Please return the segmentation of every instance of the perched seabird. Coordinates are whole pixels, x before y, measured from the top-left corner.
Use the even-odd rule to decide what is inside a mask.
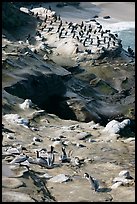
[[[70,28],[73,24],[71,21],[68,25],[68,28]]]
[[[84,25],[83,20],[80,26],[81,30]]]
[[[129,54],[134,55],[134,51],[132,50],[130,46],[128,46],[128,50],[127,48]]]
[[[98,38],[97,42],[97,46],[98,48],[100,44],[100,40]]]
[[[61,38],[62,32],[59,33],[59,38]]]
[[[86,35],[88,35],[89,34],[89,30],[88,29]]]
[[[39,164],[41,166],[45,167],[46,166],[47,168],[48,164],[47,160],[39,155],[39,151],[36,151],[37,155],[36,160],[35,160],[37,164]]]
[[[47,20],[47,13],[46,16],[44,20],[45,24]]]
[[[72,28],[71,33],[73,33],[75,27],[72,25]]]
[[[57,18],[54,18],[54,22],[58,21],[57,20]]]
[[[115,46],[115,41],[113,41],[113,46]]]
[[[106,37],[104,37],[104,45],[106,42]]]
[[[92,37],[91,40],[90,44],[92,45],[93,41]]]
[[[56,32],[57,34],[59,32],[60,28],[60,26],[59,26]]]
[[[79,37],[77,35],[76,37],[79,42]]]
[[[92,32],[92,28],[89,28],[89,32]]]
[[[91,50],[90,49],[86,49],[85,52],[88,52],[86,53],[91,54]]]
[[[84,40],[83,44],[85,47],[86,41],[86,40]]]
[[[74,32],[72,37],[74,38],[75,36],[75,32]]]
[[[36,34],[37,36],[41,37],[41,34],[37,29]]]
[[[81,31],[79,31],[79,36],[81,36]]]
[[[33,142],[42,142],[42,139],[35,137],[33,137]]]
[[[37,17],[38,16],[38,12],[34,15]]]
[[[104,32],[102,30],[101,33],[101,37],[103,37]]]
[[[86,30],[86,24],[84,27],[84,33]]]
[[[95,178],[90,176],[88,173],[84,173],[84,178],[86,178],[89,182],[91,186],[92,189],[96,191],[98,191],[99,187],[99,183]]]
[[[94,34],[96,34],[97,30],[96,32],[96,28],[94,31]]]
[[[79,167],[84,163],[83,159],[80,160],[79,157],[75,156],[74,160],[74,164]]]
[[[118,34],[115,34],[116,38],[118,38]]]
[[[64,26],[61,30],[61,33],[64,29],[65,30]]]
[[[108,40],[108,44],[107,48],[111,47],[110,46],[110,42]]]
[[[63,163],[67,162],[71,161],[70,160],[67,155],[66,151],[64,147],[62,147],[62,153],[60,157],[59,156],[59,161],[60,159]]]
[[[45,24],[44,27],[45,29],[47,26],[47,24]]]
[[[54,152],[54,148],[55,147],[51,146],[51,150],[47,152],[47,160],[48,166],[52,166],[54,162],[55,158]]]
[[[48,32],[52,31],[54,28],[55,27],[50,27],[48,30]]]
[[[29,8],[28,11],[29,16],[30,15],[34,15],[34,11],[33,13]]]
[[[91,23],[89,26],[89,30],[91,27]]]
[[[10,163],[11,164],[21,163],[27,160],[29,157],[23,153],[24,154],[21,154],[15,157]]]

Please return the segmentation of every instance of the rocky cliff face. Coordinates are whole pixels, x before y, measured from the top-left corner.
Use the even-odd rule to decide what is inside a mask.
[[[19,11],[19,5],[8,3],[3,3],[2,64],[2,99],[3,131],[3,166],[5,174],[8,178],[8,172],[16,177],[21,177],[23,181],[15,180],[15,186],[11,186],[13,191],[23,185],[22,182],[27,186],[20,196],[28,201],[63,201],[67,198],[70,201],[78,201],[82,200],[103,201],[109,199],[122,201],[125,196],[125,189],[120,188],[121,196],[116,196],[115,190],[110,189],[112,179],[118,172],[124,168],[130,169],[134,175],[134,142],[133,138],[135,131],[135,69],[134,58],[129,56],[125,57],[127,53],[117,43],[116,47],[111,46],[106,50],[96,46],[96,33],[92,35],[95,38],[93,47],[94,53],[89,52],[88,48],[72,36],[64,37],[59,38],[59,34],[46,30],[51,25],[56,29],[61,20],[55,21],[55,12],[44,8],[44,12],[46,12],[48,20],[44,21],[43,17],[44,13],[39,14],[40,10],[23,8],[24,12]],[[59,173],[70,175],[71,180],[70,185],[59,184],[59,190],[50,180],[48,183],[48,189],[44,187],[46,182],[38,173],[44,174],[45,170],[40,169],[40,165],[30,164],[31,168],[15,166],[15,171],[12,172],[7,166],[12,160],[16,153],[13,151],[19,151],[17,154],[24,153],[30,156],[30,161],[34,159],[36,151],[45,147],[48,148],[48,145],[53,145],[57,151],[56,154],[56,160],[59,164],[59,168],[45,169],[54,176]],[[87,183],[83,179],[83,173],[88,170],[90,173],[91,167],[96,176],[102,181],[103,189],[100,197],[96,197],[93,192],[89,191]],[[131,122],[124,134],[112,135],[108,132],[104,133],[104,126],[110,121],[114,119],[120,122],[126,118],[129,118]],[[70,155],[72,164],[64,165],[58,161],[62,146],[67,148],[68,152],[72,150],[74,154]],[[28,121],[28,127],[21,126],[21,123],[15,124],[14,118],[11,124],[4,115],[13,113],[16,115],[9,115],[10,119],[14,116],[20,118],[20,121]],[[20,108],[25,99],[30,99],[35,107],[24,110]],[[13,182],[4,178],[3,181],[4,185],[3,200],[5,201],[6,197],[11,195],[11,191],[6,191],[6,182]],[[84,163],[76,165],[75,156],[81,156]],[[82,195],[77,199],[77,190],[74,186],[77,186]],[[73,188],[73,194],[72,198],[66,194]],[[128,183],[133,192],[134,190],[134,182]],[[66,190],[64,195],[59,195],[58,192],[64,189]],[[19,199],[13,194],[11,200],[17,201]],[[133,196],[129,195],[128,201],[134,200]],[[69,23],[62,22],[67,29]],[[19,147],[17,149],[18,144],[22,145],[24,150]],[[14,16],[10,18],[8,18],[9,13]],[[86,187],[83,194],[83,185]],[[103,175],[99,173],[102,168]],[[127,195],[131,193],[126,189]],[[46,28],[41,31],[43,25]],[[130,140],[125,140],[128,136]],[[29,181],[24,178],[28,177]],[[37,188],[42,185],[41,189]],[[33,186],[34,192],[31,191]],[[111,195],[107,193],[111,191]],[[89,40],[86,40],[87,45]],[[63,174],[63,179],[66,178]],[[28,191],[31,197],[28,196]],[[40,192],[39,196],[37,190]]]

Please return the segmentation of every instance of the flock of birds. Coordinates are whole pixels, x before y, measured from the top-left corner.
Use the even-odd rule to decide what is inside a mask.
[[[70,37],[74,39],[79,43],[83,44],[83,47],[84,45],[86,51],[90,54],[95,52],[97,48],[104,49],[112,49],[120,46],[122,47],[121,41],[118,37],[118,34],[113,34],[108,30],[103,30],[103,29],[102,25],[98,22],[97,22],[95,18],[92,19],[87,22],[81,22],[81,24],[69,22],[65,22],[61,19],[60,15],[58,16],[54,13],[49,15],[49,9],[52,13],[51,8],[47,9],[44,9],[42,14],[35,10],[35,9],[31,8],[30,10],[29,8],[29,14],[34,16],[39,20],[43,20],[39,22],[38,30],[36,32],[36,36],[42,39],[42,41],[45,41],[47,33],[49,35],[51,35],[56,34],[54,35],[58,36],[58,40],[60,40],[65,38]],[[30,33],[27,37],[28,42],[31,38]],[[80,52],[77,46],[76,53]]]
[[[122,46],[121,41],[122,40],[118,39],[118,35],[110,33],[110,30],[103,30],[102,25],[99,23],[94,19],[91,20],[87,23],[82,22],[81,24],[76,23],[68,22],[63,23],[62,19],[58,15],[57,17],[56,13],[52,16],[48,16],[46,12],[47,12],[47,9],[45,9],[45,17],[42,22],[39,23],[39,30],[37,30],[36,35],[43,39],[43,41],[45,40],[44,35],[45,33],[58,35],[59,39],[68,37],[70,36],[75,39],[79,42],[83,44],[84,47],[88,47],[91,48],[87,50],[89,55],[91,53],[92,49],[92,45],[93,46],[100,47],[100,46],[108,48],[112,46],[114,47],[118,45]],[[38,151],[37,149],[36,154],[36,158],[34,159],[23,153],[19,154],[19,150],[18,152],[19,156],[18,154],[10,163],[11,164],[17,164],[24,165],[26,164],[22,162],[28,162],[31,164],[36,164],[46,168],[53,168],[56,166],[55,161],[55,153],[54,148],[52,145],[49,152],[47,149],[42,149]],[[93,177],[87,173],[84,173],[84,178],[85,178],[89,181],[91,188],[95,190],[97,192],[99,189],[99,182]],[[61,163],[71,162],[71,159],[66,152],[66,151],[65,147],[62,147],[62,151],[60,156],[59,157],[60,164]],[[74,158],[74,162],[77,167],[80,167],[82,163],[78,156]],[[37,19],[41,19],[40,18],[38,11],[36,14],[32,11],[33,9],[32,7],[30,11],[29,9],[29,14],[32,15],[36,16]],[[31,38],[30,33],[27,37],[27,41]],[[75,52],[79,52],[78,48]],[[51,8],[48,9],[51,10]]]
[[[7,148],[6,153],[7,151],[7,155],[11,155],[16,157],[11,161],[10,160],[9,164],[17,164],[22,166],[26,166],[29,170],[30,166],[30,164],[35,164],[45,168],[50,169],[57,167],[55,166],[59,166],[63,163],[69,163],[74,162],[73,165],[79,168],[83,163],[83,161],[78,158],[80,157],[74,157],[74,160],[70,158],[69,153],[67,154],[65,147],[63,145],[61,155],[60,154],[59,159],[60,163],[55,163],[55,153],[57,153],[52,145],[51,144],[50,149],[48,152],[46,148],[39,149],[41,150],[36,150],[36,157],[35,159],[25,154],[24,151],[22,154],[22,150],[26,150],[22,147],[22,145],[17,146],[19,147],[11,147]],[[98,191],[99,187],[99,183],[95,178],[91,176],[87,173],[84,173],[84,178],[86,178],[89,182],[90,185],[92,190]]]

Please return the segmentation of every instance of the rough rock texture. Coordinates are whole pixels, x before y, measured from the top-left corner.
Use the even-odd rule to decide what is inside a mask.
[[[6,2],[3,6],[3,25],[8,25],[10,19],[14,30],[8,27],[3,27],[2,44],[2,155],[2,174],[3,178],[2,197],[3,202],[52,202],[56,201],[61,202],[79,202],[83,201],[94,202],[116,201],[121,202],[126,201],[135,202],[135,181],[134,179],[126,185],[121,185],[122,180],[112,189],[113,181],[118,175],[120,171],[128,170],[133,178],[135,177],[135,141],[134,137],[135,131],[135,68],[134,59],[129,56],[125,57],[127,53],[117,44],[117,47],[111,45],[107,51],[107,58],[99,59],[103,55],[97,51],[96,39],[95,39],[93,49],[95,53],[90,55],[85,49],[89,49],[76,39],[68,35],[67,44],[70,37],[69,52],[67,54],[66,40],[63,36],[59,40],[59,33],[56,34],[46,30],[48,26],[52,26],[55,12],[47,8],[43,10],[49,15],[44,32],[40,30],[45,25],[43,17],[44,13],[40,14],[32,14],[34,8],[29,10],[30,4],[24,10],[26,14],[18,10],[26,3],[12,4]],[[49,151],[51,145],[54,146],[54,152],[55,160],[53,164],[50,168],[40,166],[36,161],[36,151]],[[104,131],[104,127],[109,121],[116,120],[121,123],[125,119],[130,119],[131,123],[128,129],[121,134],[112,134]],[[95,192],[91,190],[89,183],[83,176],[86,171],[100,182],[100,192]],[[60,175],[66,175],[70,178],[69,182],[57,183],[51,182],[50,179]],[[27,128],[20,123],[13,123],[13,117],[6,121],[6,114],[12,114],[22,121],[27,121]],[[26,99],[30,99],[34,105],[26,109],[21,109],[19,104],[23,104]],[[20,165],[11,163],[21,154],[27,160]],[[62,153],[62,147],[65,147],[68,158],[67,162],[61,162],[60,157]],[[9,19],[7,16],[8,9],[14,10],[15,17]],[[118,55],[113,58],[111,54],[112,48],[120,49]],[[15,27],[15,19],[20,15],[22,21]],[[19,180],[13,185],[7,185],[7,180],[10,184],[15,178]],[[23,26],[27,17],[27,25]],[[55,21],[55,28],[54,32],[56,32],[57,26]],[[80,52],[76,52],[77,44]],[[96,32],[93,37],[97,37]],[[42,35],[38,34],[38,30]]]

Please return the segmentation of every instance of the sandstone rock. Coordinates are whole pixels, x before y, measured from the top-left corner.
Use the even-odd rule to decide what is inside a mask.
[[[35,202],[28,194],[19,192],[12,191],[8,191],[4,190],[2,193],[2,202]]]
[[[28,128],[29,122],[29,120],[24,118],[20,118],[22,117],[17,114],[7,114],[3,116],[5,119],[11,123],[14,123],[22,125],[27,128]]]
[[[104,129],[104,131],[108,131],[107,132],[116,134],[120,133],[120,131],[124,129],[124,128],[130,124],[130,120],[128,119],[126,119],[121,122],[119,122],[115,120],[110,121],[106,126]]]
[[[23,182],[16,178],[12,178],[2,177],[2,186],[8,188],[18,188],[22,186],[23,184]]]

